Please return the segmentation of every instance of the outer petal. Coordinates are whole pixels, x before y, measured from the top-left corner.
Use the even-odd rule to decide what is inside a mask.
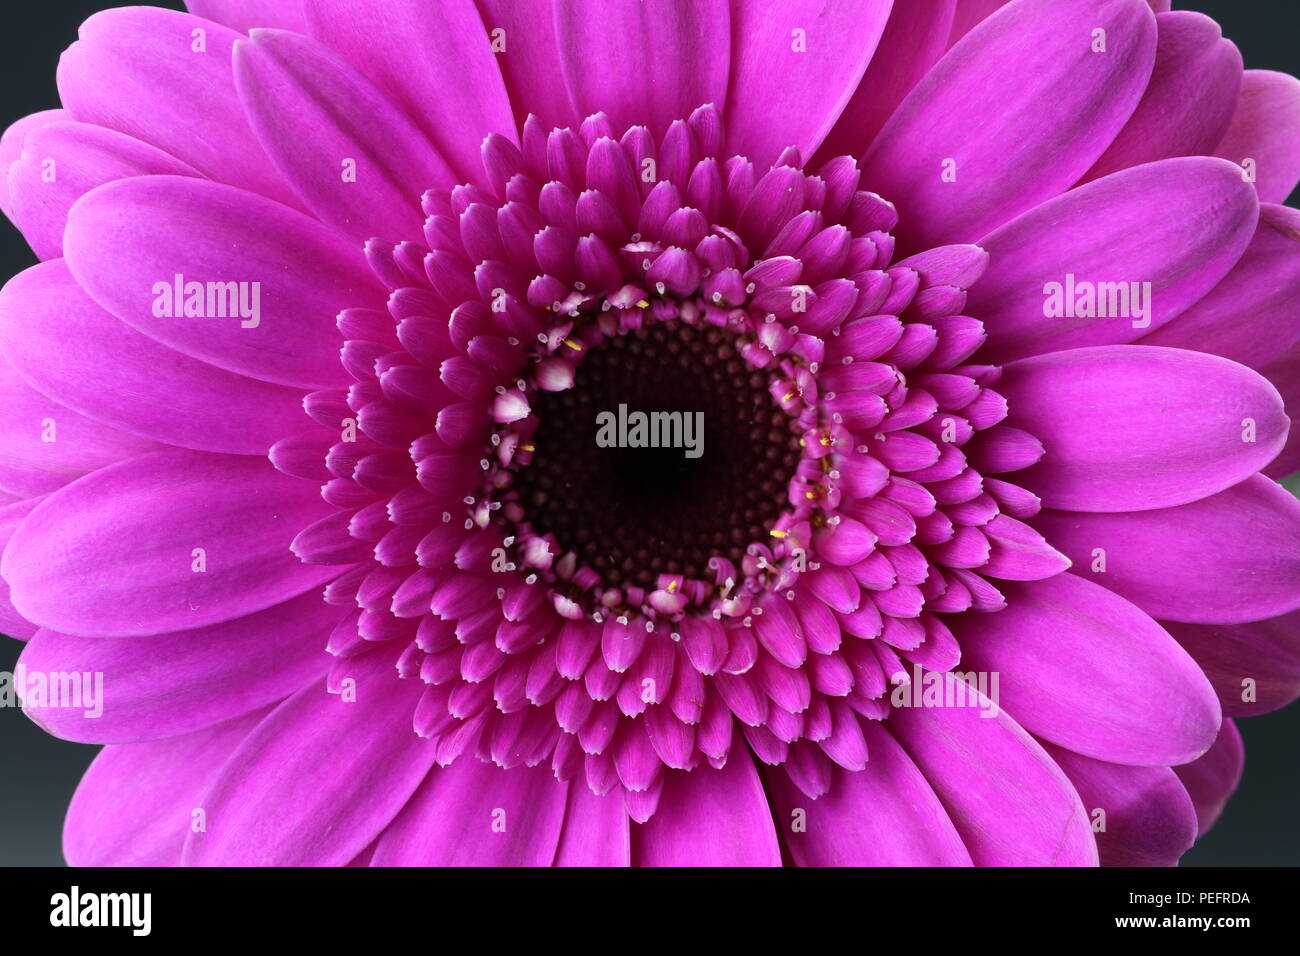
[[[301,33],[306,31],[306,22],[303,10],[303,0],[186,0],[186,8],[195,15],[209,19],[241,32],[246,32],[255,27],[273,27],[293,30]]]
[[[625,867],[631,863],[630,823],[621,794],[617,791],[600,796],[593,793],[580,779],[570,784],[564,822],[555,856],[554,866],[610,866]]]
[[[988,353],[1002,361],[1054,350],[1132,341],[1169,321],[1210,291],[1241,257],[1255,232],[1258,214],[1257,199],[1233,166],[1212,158],[1190,157],[1171,159],[1127,170],[1064,194],[1015,219],[978,242],[990,255],[990,267],[970,291],[967,309],[983,321],[989,335]],[[1091,309],[1083,296],[1089,289],[1108,295]],[[1107,292],[1114,285],[1122,298]]]
[[[488,133],[498,133],[515,140],[515,124],[502,76],[481,17],[472,0],[440,0],[436,3],[375,3],[370,0],[307,0],[306,7],[313,35],[324,41],[376,84],[398,106],[423,130],[462,182],[481,180],[480,145]],[[443,183],[429,182],[423,188]]]
[[[514,0],[478,0],[484,24],[490,35],[499,30],[504,32],[496,35],[506,47],[497,56],[516,119],[520,127],[530,113],[537,115],[545,129],[575,127],[580,120],[573,108],[560,69],[553,0],[534,0],[528,3],[519,3]]]
[[[1199,835],[1203,835],[1216,822],[1228,799],[1240,781],[1244,763],[1244,747],[1240,734],[1232,720],[1225,720],[1221,731],[1213,747],[1196,762],[1173,768],[1193,800],[1199,824]]]
[[[1223,38],[1218,23],[1201,14],[1187,10],[1157,15],[1158,41],[1154,69],[1146,91],[1129,121],[1105,153],[1083,178],[1088,181],[1131,166],[1177,156],[1211,154],[1226,132],[1235,109],[1242,76],[1242,57],[1234,44]]]
[[[779,866],[781,861],[772,815],[749,751],[735,747],[722,770],[713,770],[702,766],[690,772],[672,772],[667,777],[656,814],[633,831],[633,865],[688,866]]]
[[[0,577],[0,633],[20,641],[27,641],[36,634],[38,628],[19,614],[11,602],[8,583]],[[42,499],[36,498],[7,504],[0,508],[0,555],[14,531],[26,516]]]
[[[266,715],[265,709],[191,734],[148,743],[106,746],[86,771],[72,799],[64,826],[63,847],[67,862],[73,866],[178,866],[187,834],[208,822],[207,790],[223,763]]]
[[[996,614],[966,614],[954,623],[963,651],[963,667],[1000,677],[996,702],[1034,734],[1073,751],[1108,762],[1139,765],[1186,764],[1211,746],[1222,716],[1210,684],[1190,656],[1152,620],[1127,601],[1071,573],[1045,581],[1004,586],[1008,607]]]
[[[1229,716],[1252,716],[1273,711],[1300,697],[1300,611],[1268,620],[1232,625],[1165,623],[1166,628],[1195,659],[1215,688],[1225,714]]]
[[[1265,366],[1261,371],[1276,386],[1283,397],[1292,426],[1285,448],[1264,471],[1267,476],[1277,479],[1283,478],[1300,470],[1300,425],[1295,424],[1300,417],[1300,344]]]
[[[200,175],[185,163],[152,146],[116,131],[83,123],[56,122],[27,135],[21,155],[8,171],[8,188],[13,218],[38,256],[44,260],[62,255],[62,239],[69,209],[80,196],[97,186],[113,180],[151,174]]]
[[[1084,5],[1071,0],[1015,0],[979,25],[926,75],[899,107],[864,158],[864,183],[899,207],[901,218],[898,233],[901,245],[911,251],[947,243],[970,242],[1022,212],[1066,190],[1098,159],[1131,115],[1149,78],[1155,52],[1156,32],[1153,14],[1140,0],[1102,0]],[[1093,30],[1106,30],[1107,53],[1092,52]]]
[[[72,119],[117,130],[159,148],[213,179],[293,202],[288,186],[280,179],[249,129],[235,91],[230,54],[238,33],[205,19],[168,10],[140,6],[99,12],[82,23],[78,40],[61,57],[57,75],[60,98]]]
[[[1047,751],[1072,781],[1091,818],[1105,827],[1095,833],[1102,866],[1174,866],[1198,835],[1196,813],[1188,793],[1173,771],[1166,767],[1134,767],[1102,762],[1048,745]]]
[[[1043,512],[1035,523],[1052,542],[1098,582],[1160,619],[1207,623],[1240,623],[1274,617],[1300,608],[1300,503],[1291,493],[1262,475],[1257,475],[1210,497],[1174,508],[1125,513]]]
[[[185,865],[341,865],[353,859],[390,823],[422,781],[435,758],[435,746],[414,733],[410,721],[424,684],[396,678],[393,648],[384,648],[347,661],[345,670],[333,672],[329,692],[323,682],[306,687],[273,711],[229,758],[207,794],[208,830],[190,834],[182,856]],[[348,687],[340,686],[345,679],[356,682]]]
[[[811,157],[824,140],[859,85],[889,19],[894,0],[855,0],[837,5],[820,0],[741,0],[733,5],[735,19],[732,28],[732,72],[725,116],[729,151],[749,157],[762,172],[789,146],[797,146],[804,157]]]
[[[49,629],[91,637],[154,634],[227,621],[269,607],[328,580],[338,569],[304,565],[289,552],[289,542],[301,529],[332,510],[295,479],[280,474],[264,459],[174,450],[139,456],[93,473],[49,496],[24,520],[6,547],[0,571],[11,586],[13,603],[25,617]],[[201,557],[205,570],[195,570]]]
[[[862,721],[869,757],[866,770],[851,772],[837,767],[826,794],[812,801],[794,786],[779,767],[768,775],[778,822],[783,828],[792,827],[783,840],[797,864],[807,866],[970,866],[970,855],[927,779],[883,726],[871,721]],[[792,828],[793,814],[802,809],[806,831]]]
[[[648,125],[655,136],[662,136],[670,122],[687,117],[699,105],[725,102],[729,66],[730,16],[726,0],[616,0],[555,0],[555,18],[560,67],[574,107],[582,117],[603,110],[616,130],[639,124]]]
[[[958,0],[928,0],[919,3],[902,1],[894,4],[874,55],[848,103],[821,147],[821,156],[828,158],[838,155],[863,156],[876,135],[904,97],[946,51]]]
[[[313,591],[242,618],[192,630],[160,635],[114,639],[73,637],[42,629],[28,644],[19,660],[31,673],[102,673],[104,685],[101,713],[89,715],[84,708],[55,707],[27,708],[27,714],[53,736],[82,742],[127,743],[185,734],[283,699],[324,674],[332,658],[324,650],[331,629],[346,611],[324,602],[318,592]]]
[[[220,452],[263,454],[279,439],[305,428],[300,391],[231,373],[182,354],[139,333],[95,304],[74,281],[63,260],[53,260],[18,274],[0,292],[0,350],[15,369],[44,394],[70,408],[132,433],[173,445]]]
[[[944,804],[975,865],[1096,865],[1097,851],[1084,807],[1068,779],[1034,739],[1003,711],[985,719],[977,707],[924,706],[894,708],[889,718],[889,729],[907,751]],[[938,676],[947,692],[955,694],[959,680],[947,674]],[[978,698],[977,703],[987,711],[990,702]]]
[[[68,116],[64,110],[46,110],[21,117],[6,128],[0,138],[0,212],[13,221],[13,212],[8,193],[8,172],[13,163],[19,159],[26,138],[46,125],[67,120]]]
[[[151,338],[225,369],[275,383],[313,389],[338,385],[348,380],[337,357],[340,340],[333,323],[342,308],[382,304],[383,290],[364,264],[360,248],[347,245],[335,233],[300,213],[242,190],[194,179],[159,176],[113,182],[90,192],[73,206],[65,239],[66,262],[80,285],[102,306]],[[171,303],[177,274],[187,283],[242,283],[251,315],[194,317],[158,315],[162,304]],[[259,309],[251,309],[255,289]]]
[[[234,53],[236,85],[254,131],[284,177],[317,216],[360,242],[376,236],[393,242],[422,238],[423,215],[418,198],[427,188],[452,186],[454,174],[422,133],[373,84],[325,46],[299,34],[257,28],[250,37],[236,42]]]
[[[91,420],[53,401],[32,389],[7,362],[0,361],[0,406],[6,411],[0,418],[0,489],[23,498],[37,496],[60,488],[77,477],[130,456],[160,449],[157,444]]]
[[[1211,352],[1259,369],[1300,343],[1300,322],[1295,322],[1295,304],[1300,298],[1300,211],[1284,206],[1263,204],[1252,241],[1231,271],[1206,295],[1172,321],[1139,340],[1144,344],[1170,346]]]
[[[1006,4],[1007,0],[958,0],[949,40],[949,46],[954,45],[989,16]]]
[[[1261,70],[1249,70],[1244,73],[1240,96],[1230,127],[1214,153],[1244,167],[1247,160],[1253,160],[1253,179],[1262,201],[1283,203],[1300,180],[1300,80],[1288,74]]]
[[[1222,358],[1189,351],[1142,346],[1105,346],[1052,353],[1010,363],[997,387],[1012,409],[1008,422],[1035,435],[1047,449],[1041,462],[1017,474],[1016,482],[1041,497],[1045,506],[1074,511],[1131,511],[1170,507],[1204,498],[1246,479],[1273,459],[1285,443],[1289,422],[1276,389],[1258,373]]]
[[[549,866],[554,861],[570,787],[586,787],[582,781],[572,784],[556,780],[548,766],[521,767],[505,770],[467,754],[449,766],[433,769],[407,804],[379,838],[371,866]]]

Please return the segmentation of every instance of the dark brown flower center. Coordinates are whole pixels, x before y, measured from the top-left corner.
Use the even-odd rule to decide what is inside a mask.
[[[800,457],[796,422],[769,395],[770,376],[742,359],[729,332],[671,321],[654,322],[608,340],[585,355],[570,390],[538,393],[532,409],[539,423],[532,437],[533,459],[517,471],[515,482],[526,520],[536,535],[553,535],[562,553],[572,551],[582,564],[596,571],[605,587],[654,589],[662,573],[707,578],[709,560],[717,555],[739,565],[749,544],[763,541],[785,505],[786,490]]]

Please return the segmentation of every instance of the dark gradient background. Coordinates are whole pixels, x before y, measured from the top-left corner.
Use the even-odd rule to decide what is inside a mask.
[[[1242,784],[1216,827],[1184,857],[1184,865],[1300,865],[1300,814],[1296,813],[1300,770],[1296,759],[1300,749],[1300,703],[1283,711],[1238,722],[1246,742],[1247,762]],[[61,830],[64,811],[81,775],[99,748],[56,740],[44,734],[17,709],[0,709],[0,865],[62,865]],[[96,10],[116,5],[88,0],[56,0],[44,3],[7,3],[4,30],[0,35],[0,130],[27,113],[59,106],[54,71],[60,52],[75,40],[79,23]],[[1247,68],[1266,68],[1300,75],[1300,4],[1295,0],[1189,0],[1174,6],[1199,10],[1215,18],[1242,51]],[[21,237],[7,222],[0,224],[0,281],[37,261]],[[0,671],[12,671],[22,644],[0,636]],[[182,8],[180,2],[155,2],[155,6]],[[1295,194],[1289,204],[1300,205]]]

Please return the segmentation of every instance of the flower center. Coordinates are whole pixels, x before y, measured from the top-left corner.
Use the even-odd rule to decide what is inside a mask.
[[[631,591],[651,592],[657,589],[708,581],[720,558],[739,567],[750,545],[763,542],[785,503],[785,492],[800,457],[797,424],[770,396],[771,376],[744,359],[732,332],[659,320],[606,339],[583,356],[572,388],[558,392],[540,391],[531,406],[538,423],[530,438],[531,458],[512,472],[518,520],[511,523],[518,538],[542,537],[559,555],[596,574],[589,588],[570,587],[571,597],[615,607],[627,602]]]

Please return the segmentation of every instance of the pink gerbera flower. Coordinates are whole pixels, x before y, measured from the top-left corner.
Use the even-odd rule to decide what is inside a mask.
[[[4,630],[28,642],[20,662],[30,674],[102,673],[102,717],[27,692],[28,714],[60,738],[105,743],[69,808],[64,851],[72,864],[1171,864],[1215,818],[1240,774],[1241,742],[1228,717],[1273,709],[1300,695],[1300,504],[1273,480],[1300,465],[1282,393],[1296,410],[1300,215],[1280,205],[1300,176],[1300,81],[1248,70],[1210,19],[1141,0],[856,0],[543,0],[376,4],[359,0],[192,0],[193,16],[139,6],[92,16],[58,66],[63,109],[21,119],[3,137],[4,209],[42,259],[0,293],[4,437]]]

